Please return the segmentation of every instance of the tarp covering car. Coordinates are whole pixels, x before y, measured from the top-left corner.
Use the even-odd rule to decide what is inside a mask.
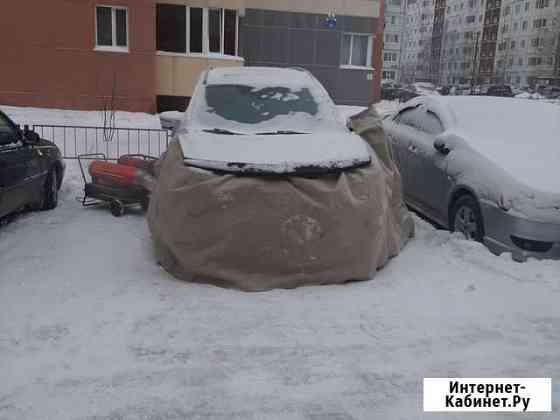
[[[175,139],[157,165],[157,183],[152,194],[148,218],[158,260],[164,268],[178,278],[194,282],[202,282],[249,291],[259,291],[316,284],[334,284],[357,280],[368,280],[394,256],[398,254],[406,239],[413,235],[413,223],[403,203],[399,174],[387,155],[372,153],[371,165],[317,176],[288,176],[284,175],[252,176],[214,172],[186,165],[184,152],[179,142]],[[374,149],[386,148],[380,119],[372,108],[352,123]]]

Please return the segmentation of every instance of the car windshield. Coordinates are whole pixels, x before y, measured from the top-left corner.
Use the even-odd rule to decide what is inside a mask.
[[[298,113],[302,113],[309,117],[314,117],[318,112],[318,104],[307,88],[302,88],[296,91],[285,87],[272,87],[258,88],[242,85],[208,85],[206,91],[207,113],[215,114],[226,120],[244,124],[258,124],[280,116],[287,116]]]

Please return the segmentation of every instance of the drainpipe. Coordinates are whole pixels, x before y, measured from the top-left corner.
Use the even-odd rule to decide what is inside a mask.
[[[381,86],[383,63],[384,26],[384,0],[379,0],[379,16],[378,18],[374,36],[374,43],[372,63],[375,70],[373,76],[373,104],[381,100]]]

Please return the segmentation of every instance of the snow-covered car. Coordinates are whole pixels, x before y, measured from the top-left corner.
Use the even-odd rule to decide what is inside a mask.
[[[212,69],[202,75],[183,119],[157,169],[157,182],[151,197],[148,220],[159,261],[168,271],[185,280],[207,282],[254,291],[280,287],[290,288],[305,284],[325,284],[368,279],[393,256],[397,254],[414,230],[402,198],[400,176],[393,162],[385,162],[374,150],[388,150],[381,128],[381,119],[375,111],[365,112],[357,134],[349,130],[342,121],[334,104],[323,86],[305,69],[242,67]],[[360,135],[371,135],[370,141]]]
[[[22,130],[5,114],[0,110],[0,218],[18,210],[28,207],[34,209],[49,210],[55,208],[58,203],[58,193],[64,175],[65,165],[58,148],[53,143],[40,138],[38,134],[26,128]]]
[[[550,104],[517,99],[480,97],[441,97],[427,96],[416,98],[405,104],[390,118],[383,120],[384,127],[402,175],[405,200],[411,207],[447,228],[462,232],[468,237],[485,243],[494,253],[511,252],[515,260],[524,260],[528,257],[560,259],[560,143],[557,138],[560,131],[560,107]]]
[[[305,70],[262,68],[244,68],[232,70],[215,69],[207,72],[197,87],[187,111],[179,138],[188,165],[205,169],[239,173],[284,174],[299,174],[320,173],[366,166],[371,163],[371,153],[364,141],[341,125],[337,117],[337,112],[324,88]],[[287,87],[284,77],[292,77]]]

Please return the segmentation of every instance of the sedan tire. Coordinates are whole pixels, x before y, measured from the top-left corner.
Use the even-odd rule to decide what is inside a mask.
[[[484,225],[482,215],[477,201],[472,195],[463,195],[454,202],[451,212],[450,227],[452,231],[461,232],[467,239],[479,242],[483,242],[484,234]]]
[[[58,203],[58,179],[56,170],[53,168],[48,174],[45,182],[42,201],[41,210],[51,210],[57,207]]]

